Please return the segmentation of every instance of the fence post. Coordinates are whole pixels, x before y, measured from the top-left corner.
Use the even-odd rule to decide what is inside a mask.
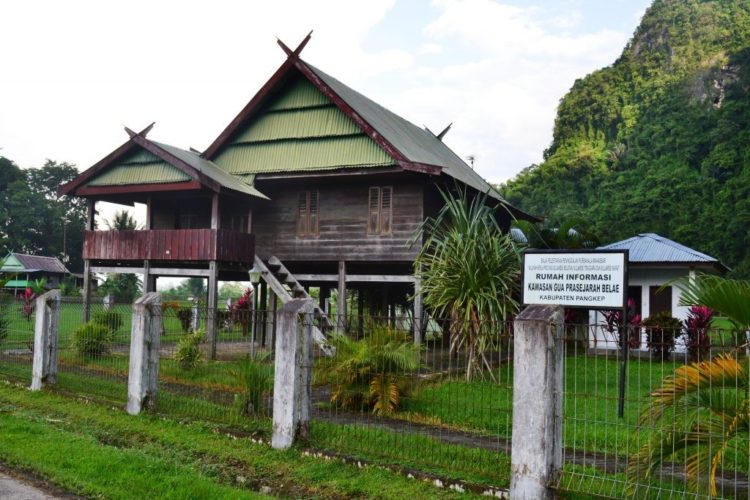
[[[133,305],[129,367],[127,412],[132,415],[140,414],[144,406],[150,410],[154,407],[157,390],[160,342],[160,334],[162,326],[161,305],[161,294],[156,292],[148,292],[135,301]]]
[[[286,304],[277,313],[276,321],[278,326],[275,347],[275,364],[273,402],[273,423],[272,446],[277,449],[286,449],[292,446],[295,437],[306,438],[309,430],[309,423],[311,399],[312,345],[312,329],[313,299],[294,299]]]
[[[514,322],[513,403],[510,497],[516,499],[541,499],[552,498],[562,469],[562,410],[563,388],[563,327],[564,319],[563,308],[559,306],[529,306],[518,315]]]
[[[57,343],[59,328],[60,300],[60,290],[56,289],[47,292],[36,299],[36,313],[33,360],[31,390],[37,391],[42,389],[44,384],[52,384],[56,383],[57,363]]]

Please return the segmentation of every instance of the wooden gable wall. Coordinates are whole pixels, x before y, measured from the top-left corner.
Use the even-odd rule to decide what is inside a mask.
[[[256,253],[264,259],[274,254],[284,262],[323,261],[351,261],[412,262],[419,251],[419,245],[410,248],[408,243],[423,220],[423,180],[407,173],[389,176],[360,176],[346,181],[326,182],[322,180],[302,182],[289,180],[267,181],[260,187],[272,199],[253,212],[253,232],[256,236]],[[391,226],[389,234],[372,234],[368,229],[370,187],[392,187]],[[300,235],[298,228],[298,217],[300,192],[316,191],[319,207],[317,234]]]
[[[219,167],[232,174],[297,172],[304,171],[319,171],[344,168],[380,167],[394,164],[394,160],[386,153],[349,118],[305,78],[295,74],[253,120],[236,134],[212,159]]]

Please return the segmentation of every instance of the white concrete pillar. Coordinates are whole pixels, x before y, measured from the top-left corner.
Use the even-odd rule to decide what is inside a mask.
[[[59,322],[61,293],[58,288],[47,292],[36,299],[36,313],[33,360],[31,390],[38,391],[46,384],[52,384],[56,383],[57,361],[57,342],[59,330]]]
[[[162,328],[161,301],[161,294],[157,292],[150,292],[137,299],[133,305],[128,385],[128,393],[127,412],[132,415],[138,415],[144,407],[150,409],[154,407],[157,389],[159,363],[160,335]]]
[[[312,299],[293,299],[277,312],[276,319],[277,328],[275,348],[275,360],[272,439],[272,446],[277,449],[285,449],[290,448],[297,436],[305,438],[309,429],[309,422],[311,407],[312,339],[312,328],[314,304]]]
[[[563,391],[563,333],[564,315],[562,306],[529,306],[518,315],[514,322],[513,424],[512,435],[510,496],[515,500],[525,500],[552,499],[555,495],[554,487],[558,482],[562,469],[562,413]]]

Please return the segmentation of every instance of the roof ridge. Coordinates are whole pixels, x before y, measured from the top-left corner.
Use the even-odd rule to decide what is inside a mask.
[[[660,235],[657,233],[645,233],[650,237],[656,240],[677,250],[683,251],[699,257],[710,258],[708,259],[719,260],[704,253],[687,246],[681,244],[675,241]],[[654,236],[657,238],[653,238]]]
[[[331,80],[375,107],[386,112],[389,116],[406,125],[415,132],[427,138],[433,142],[431,146],[439,148],[445,153],[446,152],[458,163],[457,167],[461,169],[465,175],[472,178],[477,185],[471,187],[481,192],[488,192],[497,200],[505,201],[498,191],[485,179],[472,168],[454,151],[446,144],[438,139],[436,135],[423,127],[417,125],[370,98],[336,78],[306,61],[300,59],[301,63],[305,65],[323,80]],[[470,186],[466,180],[456,177],[455,172],[450,171],[450,165],[436,164],[452,177]],[[346,101],[360,116],[362,111],[355,109],[352,102]],[[421,149],[428,151],[421,145],[416,145]],[[381,135],[385,135],[382,130],[377,130]],[[410,160],[420,162],[411,157]],[[400,151],[406,156],[406,152]],[[398,144],[393,146],[398,148]]]

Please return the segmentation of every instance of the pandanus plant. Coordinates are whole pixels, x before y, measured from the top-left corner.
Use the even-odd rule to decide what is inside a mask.
[[[469,197],[467,193],[459,191],[458,197],[443,192],[444,205],[436,217],[426,219],[419,231],[416,239],[423,238],[423,244],[415,263],[415,271],[421,278],[425,306],[434,318],[449,319],[451,327],[451,354],[455,355],[462,348],[467,354],[466,380],[487,376],[493,379],[492,367],[486,355],[498,331],[518,310],[517,294],[520,271],[520,256],[509,235],[501,232],[489,201],[485,195]]]

